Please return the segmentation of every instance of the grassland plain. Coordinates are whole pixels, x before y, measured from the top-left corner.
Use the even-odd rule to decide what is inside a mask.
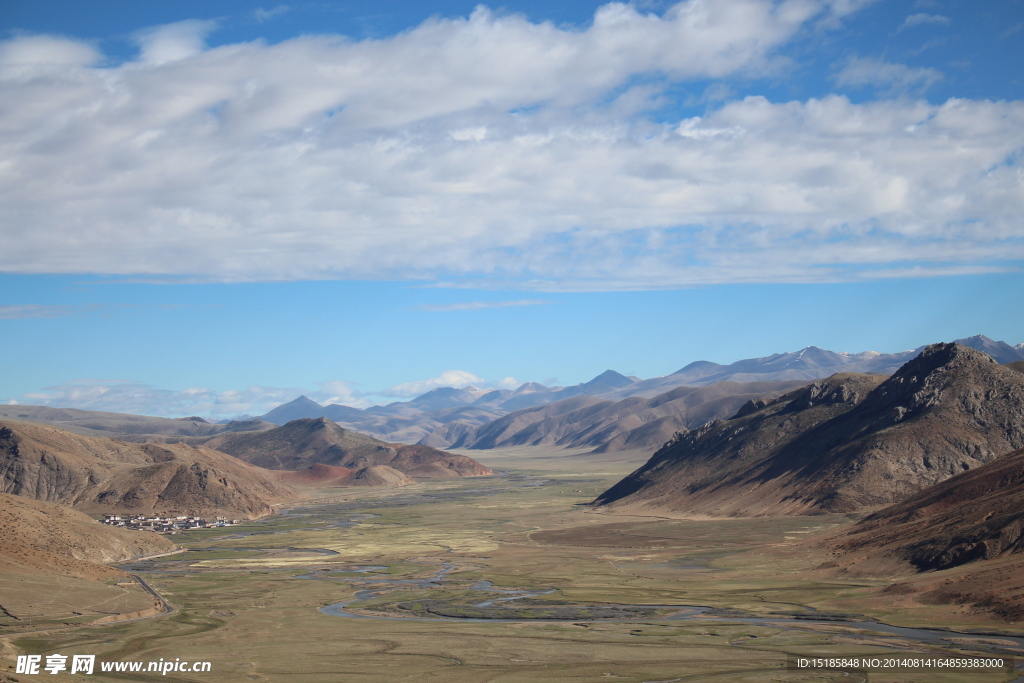
[[[787,671],[785,655],[841,655],[904,652],[1014,652],[1014,642],[993,635],[985,642],[922,641],[831,619],[854,615],[913,626],[950,626],[950,609],[877,599],[890,579],[833,579],[814,569],[827,558],[805,539],[852,522],[844,516],[704,520],[655,518],[594,513],[581,506],[637,465],[638,454],[615,454],[596,460],[572,452],[511,449],[475,456],[500,473],[495,477],[433,481],[385,491],[338,489],[313,491],[301,507],[229,530],[201,530],[174,537],[191,551],[134,565],[178,610],[173,614],[139,621],[8,636],[3,644],[7,665],[16,653],[96,654],[100,661],[146,661],[182,659],[213,662],[211,674],[48,676],[47,680],[232,681],[443,681],[447,683],[543,681],[979,681],[1009,681],[1006,673],[918,672],[870,673]],[[1007,625],[975,614],[961,623],[980,629],[1008,631]],[[665,618],[688,604],[713,608],[688,619]],[[324,613],[325,606],[353,600],[347,607]],[[460,621],[443,615],[487,617]]]

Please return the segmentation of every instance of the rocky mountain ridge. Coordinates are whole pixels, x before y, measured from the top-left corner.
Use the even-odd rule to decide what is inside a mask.
[[[978,467],[1024,445],[1024,376],[996,363],[990,356],[957,344],[935,344],[888,377],[858,374],[837,374],[769,402],[754,401],[740,409],[734,419],[713,422],[692,431],[682,431],[654,455],[648,463],[597,498],[594,504],[716,515],[805,514],[828,511],[849,511],[897,502],[958,473]]]

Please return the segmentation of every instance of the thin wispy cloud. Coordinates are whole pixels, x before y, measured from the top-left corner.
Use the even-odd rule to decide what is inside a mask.
[[[335,403],[364,408],[373,404],[348,382],[334,381],[320,383],[316,389],[287,388],[260,386],[253,386],[242,389],[215,390],[204,387],[192,387],[181,390],[166,389],[131,380],[115,379],[80,379],[1,400],[8,404],[34,405],[170,417],[196,415],[221,419],[245,415],[260,415],[301,395],[305,395],[324,405]]]
[[[288,12],[291,8],[287,5],[279,5],[269,9],[261,7],[254,10],[253,15],[258,23],[263,23]]]
[[[418,310],[434,312],[467,311],[500,308],[542,305],[549,304],[551,301],[543,300],[518,300],[514,301],[481,301],[467,302],[433,305],[421,305]]]
[[[1020,22],[1013,25],[1002,33],[1000,34],[1000,38],[1004,39],[1012,36],[1024,30],[1024,22]]]
[[[0,318],[9,320],[18,319],[59,318],[108,311],[112,308],[102,304],[72,305],[57,305],[26,304],[22,305],[0,305]]]
[[[918,13],[907,16],[900,28],[901,29],[924,25],[946,25],[951,23],[951,19],[947,16],[934,14],[922,13]]]
[[[404,383],[385,388],[379,392],[380,395],[392,397],[409,398],[420,395],[437,388],[446,387],[464,388],[472,385],[476,386],[484,384],[486,380],[470,372],[462,370],[448,370],[433,378]]]
[[[836,83],[842,86],[869,87],[885,92],[896,94],[911,92],[922,92],[943,79],[945,75],[936,69],[924,67],[916,68],[879,59],[865,58],[851,58],[835,76]]]

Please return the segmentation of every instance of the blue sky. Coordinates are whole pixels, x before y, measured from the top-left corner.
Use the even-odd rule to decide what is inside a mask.
[[[679,3],[474,3],[12,2],[0,12],[0,354],[3,358],[0,400],[177,416],[256,414],[298,395],[359,406],[403,398],[441,384],[577,383],[610,368],[645,377],[669,373],[698,358],[726,362],[814,345],[841,351],[895,351],[979,333],[1014,344],[1024,341],[1021,264],[1024,259],[1024,81],[1024,3],[938,0],[689,0]]]

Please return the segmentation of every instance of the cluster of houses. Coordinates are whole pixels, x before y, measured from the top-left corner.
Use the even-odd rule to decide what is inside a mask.
[[[239,519],[230,519],[218,516],[211,520],[193,516],[183,516],[171,517],[132,515],[121,515],[107,514],[99,521],[104,524],[136,530],[143,530],[176,534],[178,530],[224,527],[240,523]]]

